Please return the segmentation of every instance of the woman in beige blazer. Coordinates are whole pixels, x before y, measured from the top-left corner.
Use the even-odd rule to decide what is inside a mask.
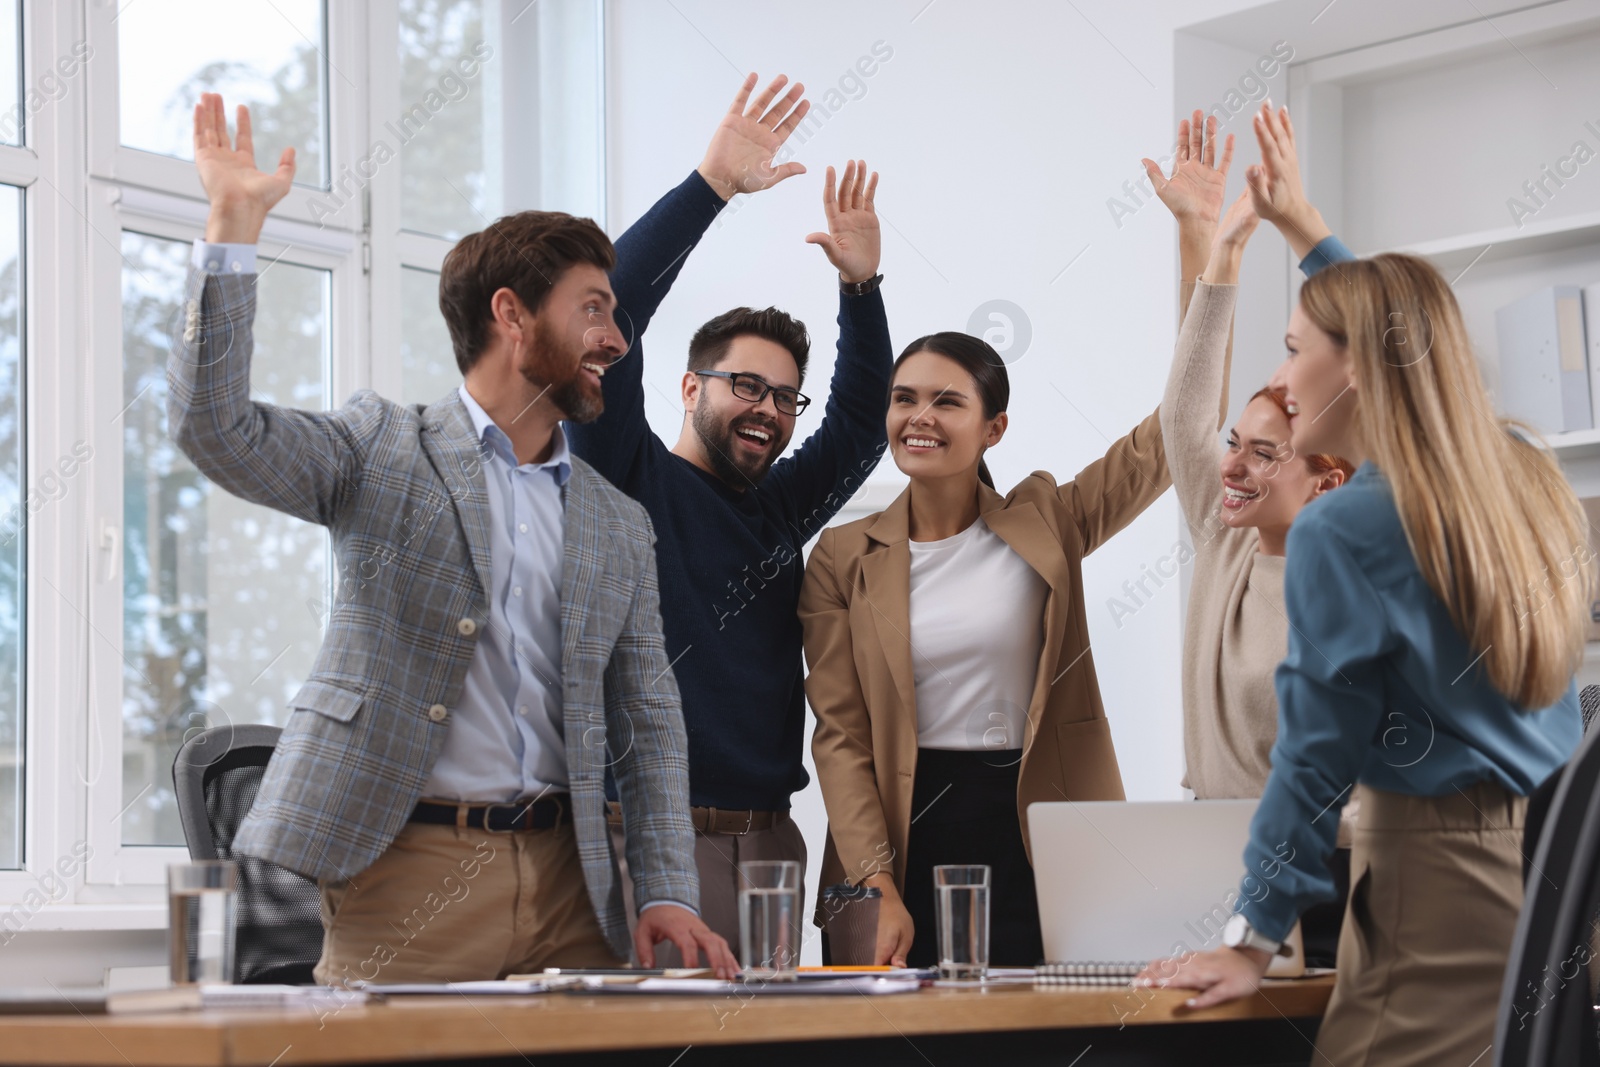
[[[962,333],[940,333],[912,342],[895,364],[886,423],[892,455],[912,484],[885,512],[823,531],[810,557],[800,601],[808,667],[806,693],[818,720],[812,747],[830,823],[821,884],[865,883],[882,889],[876,962],[927,966],[935,961],[931,867],[944,862],[991,865],[991,963],[1032,966],[1042,955],[1037,906],[1024,832],[1026,808],[1035,801],[1123,799],[1122,783],[1096,678],[1083,595],[1081,560],[1137,516],[1171,484],[1157,412],[1152,414],[1064,485],[1037,471],[1003,497],[992,486],[982,456],[1006,431],[1009,386],[1003,361],[989,345]],[[1207,323],[1226,334],[1226,316]]]

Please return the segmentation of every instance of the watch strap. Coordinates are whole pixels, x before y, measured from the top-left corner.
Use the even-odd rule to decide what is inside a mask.
[[[861,296],[869,294],[878,288],[884,276],[880,273],[868,279],[852,283],[840,281],[840,291],[843,295],[852,296]]]

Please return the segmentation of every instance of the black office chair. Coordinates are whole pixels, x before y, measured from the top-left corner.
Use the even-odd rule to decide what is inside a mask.
[[[1600,968],[1600,959],[1593,959],[1596,915],[1600,913],[1600,731],[1588,730],[1568,765],[1537,791],[1549,800],[1541,829],[1530,824],[1523,853],[1537,840],[1527,871],[1525,898],[1503,984],[1495,1036],[1497,1067],[1592,1067],[1600,1063],[1600,1047],[1590,975]],[[1585,688],[1584,704],[1591,704],[1596,687]]]
[[[181,746],[174,761],[173,776],[179,812],[191,859],[235,859],[239,868],[234,982],[244,984],[276,983],[311,984],[324,940],[317,883],[273,863],[233,853],[233,841],[256,796],[260,780],[281,732],[277,727],[262,725],[225,725],[200,731]]]

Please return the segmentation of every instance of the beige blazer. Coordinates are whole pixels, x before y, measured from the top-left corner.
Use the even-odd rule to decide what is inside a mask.
[[[830,822],[820,884],[856,883],[886,869],[903,892],[917,746],[917,721],[909,616],[909,489],[881,513],[823,531],[809,559],[799,605],[809,672],[804,686],[817,719],[812,750]],[[1034,472],[1006,496],[979,484],[980,518],[1047,582],[1043,649],[1036,673],[1018,785],[1018,817],[1026,835],[1026,805],[1036,801],[1124,799],[1122,782],[1098,687],[1090,645],[1081,574],[1081,559],[1134,519],[1171,484],[1157,412],[1153,413],[1071,481],[1059,487],[1048,472]]]

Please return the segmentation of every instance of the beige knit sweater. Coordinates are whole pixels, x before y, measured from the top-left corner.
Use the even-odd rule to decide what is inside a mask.
[[[1270,753],[1278,727],[1274,672],[1287,651],[1288,624],[1283,597],[1284,557],[1261,554],[1255,529],[1224,527],[1219,518],[1222,500],[1220,427],[1225,418],[1236,285],[1211,285],[1202,281],[1183,285],[1182,304],[1187,308],[1159,415],[1172,478],[1194,545],[1182,660],[1186,785],[1200,799],[1259,798],[1271,768]],[[1340,828],[1340,845],[1348,844],[1349,825]]]

